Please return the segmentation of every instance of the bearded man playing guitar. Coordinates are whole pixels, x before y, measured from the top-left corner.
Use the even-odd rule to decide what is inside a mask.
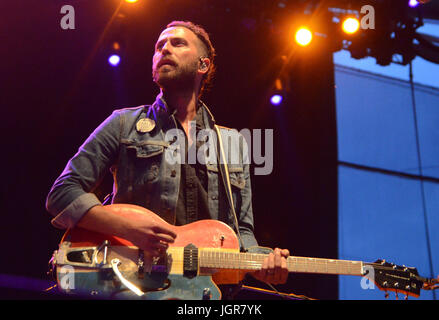
[[[219,163],[189,163],[188,151],[199,150],[203,141],[194,138],[202,129],[209,129],[217,134],[211,141],[222,135],[242,138],[236,130],[216,126],[215,121],[209,110],[199,98],[206,84],[211,80],[214,70],[215,51],[207,34],[204,29],[190,22],[174,21],[161,33],[156,43],[152,66],[153,81],[160,87],[160,94],[152,105],[117,110],[100,125],[79,149],[55,182],[48,196],[46,205],[47,209],[54,217],[52,224],[58,228],[71,229],[78,228],[124,239],[153,257],[160,257],[178,240],[179,234],[173,226],[182,226],[199,220],[210,219],[222,221],[235,230],[239,236],[240,247],[251,252],[258,244],[253,233],[253,221],[249,163],[229,163],[225,176]],[[256,279],[273,284],[285,283],[288,275],[286,259],[289,255],[289,250],[276,248],[264,258],[258,270],[252,269],[251,273]],[[112,172],[114,179],[112,205],[103,205],[92,192],[99,184],[108,169]],[[181,148],[173,152],[184,150],[182,163],[172,163],[166,157],[174,140],[169,141],[167,132],[178,129],[182,134],[178,138]],[[231,145],[232,152],[239,153],[242,160],[243,147]],[[135,209],[141,207],[158,215],[159,219]],[[130,204],[121,210],[118,204]]]

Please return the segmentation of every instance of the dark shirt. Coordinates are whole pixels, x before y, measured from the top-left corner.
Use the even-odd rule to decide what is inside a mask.
[[[181,165],[181,175],[179,192],[176,210],[176,225],[184,225],[199,220],[206,219],[210,219],[209,208],[208,210],[207,177],[206,166],[195,161],[195,163],[189,163],[188,151],[196,155],[199,149],[204,142],[195,140],[190,147],[188,144],[188,139],[185,133],[186,146],[185,151],[185,161]],[[199,131],[206,128],[204,122],[201,108],[198,108],[195,119],[196,123],[196,136],[198,135]],[[180,123],[177,120],[177,124],[180,129],[184,131]],[[196,148],[195,152],[192,148]]]

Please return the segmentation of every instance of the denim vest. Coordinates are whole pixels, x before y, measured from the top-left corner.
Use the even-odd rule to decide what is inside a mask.
[[[92,193],[109,169],[114,179],[112,203],[129,203],[144,207],[159,215],[170,224],[175,224],[176,214],[176,207],[180,184],[181,166],[178,161],[180,146],[176,141],[185,141],[177,136],[185,132],[177,131],[176,120],[160,93],[153,105],[115,110],[90,136],[70,160],[62,173],[55,182],[47,198],[46,208],[54,217],[52,224],[59,228],[72,228],[90,208],[102,202]],[[251,186],[249,170],[249,161],[246,161],[246,148],[245,139],[237,130],[220,127],[221,136],[227,149],[227,160],[234,207],[238,218],[239,229],[244,247],[258,246],[253,233],[253,216],[251,198]],[[222,221],[236,230],[220,174],[216,154],[216,147],[200,154],[196,159],[206,165],[208,180],[208,202],[210,218]],[[200,100],[200,106],[203,110],[203,120],[206,126],[206,134],[201,137],[205,141],[211,140],[211,146],[217,147],[213,116],[205,105]],[[138,128],[140,119],[151,119],[148,129]]]

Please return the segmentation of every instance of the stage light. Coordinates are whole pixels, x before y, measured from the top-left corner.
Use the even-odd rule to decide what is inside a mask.
[[[282,102],[283,98],[281,95],[277,94],[276,94],[272,96],[270,100],[271,104],[276,106],[280,104]]]
[[[305,46],[309,45],[312,40],[312,36],[313,37],[311,32],[308,28],[302,27],[298,29],[295,35],[295,41],[301,46]]]
[[[344,20],[342,26],[343,31],[348,34],[352,34],[358,31],[360,26],[358,19],[350,17]]]
[[[120,62],[120,56],[119,56],[115,54],[111,55],[108,59],[109,64],[113,66],[117,66]]]
[[[115,41],[112,46],[115,51],[121,50],[119,49],[121,48],[119,42]]]
[[[419,3],[419,1],[417,0],[409,0],[408,4],[409,4],[410,7],[416,7]]]
[[[139,1],[137,0],[125,0],[125,2],[130,3],[135,3]]]

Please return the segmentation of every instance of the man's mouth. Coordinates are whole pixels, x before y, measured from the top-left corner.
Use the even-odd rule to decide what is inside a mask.
[[[176,63],[173,61],[169,59],[164,59],[162,60],[158,63],[157,68],[161,68],[159,67],[166,65],[172,66],[176,66]]]

